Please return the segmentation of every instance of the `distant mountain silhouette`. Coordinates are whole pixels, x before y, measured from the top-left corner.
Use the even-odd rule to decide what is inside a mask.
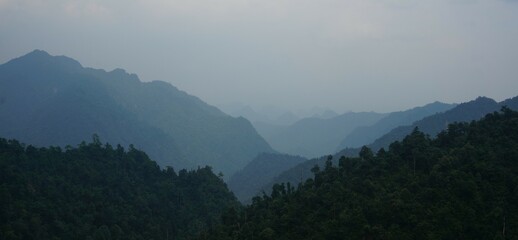
[[[355,148],[372,143],[374,141],[378,138],[389,132],[393,129],[399,126],[409,125],[416,121],[428,116],[438,113],[446,111],[456,106],[455,104],[447,104],[439,102],[434,102],[421,107],[417,107],[404,111],[394,112],[383,118],[371,126],[362,126],[355,129],[343,139],[337,149],[337,151],[347,148]]]
[[[277,108],[272,106],[268,107],[264,107],[257,110],[247,105],[242,105],[237,103],[233,104],[222,105],[221,108],[224,112],[232,116],[237,117],[243,117],[250,121],[253,125],[256,122],[266,123],[276,125],[280,125],[284,126],[286,125],[290,125],[297,121],[301,118],[292,112],[288,110]]]
[[[415,122],[411,125],[398,127],[378,139],[368,146],[376,153],[380,148],[387,148],[389,144],[395,141],[399,141],[412,132],[416,127],[421,131],[433,137],[442,130],[445,130],[449,124],[456,122],[470,122],[474,120],[479,120],[487,114],[500,110],[502,106],[506,106],[513,110],[518,110],[518,96],[498,103],[492,99],[485,97],[480,97],[472,101],[460,104],[453,108],[445,112],[432,115]],[[312,176],[311,170],[315,165],[324,166],[327,156],[315,158],[299,164],[281,173],[271,182],[261,189],[270,189],[276,183],[290,182],[294,186],[306,179]],[[338,165],[338,159],[342,156],[357,156],[361,148],[348,148],[334,154],[332,154],[334,164]]]
[[[235,173],[230,179],[228,183],[229,188],[236,196],[240,201],[245,203],[249,202],[251,198],[259,194],[264,190],[266,192],[271,189],[263,189],[262,187],[273,180],[277,175],[286,170],[307,160],[308,159],[298,156],[293,156],[285,154],[264,153],[259,155],[242,170]]]
[[[334,151],[344,136],[348,135],[351,131],[360,126],[368,126],[373,124],[382,118],[386,116],[386,114],[371,112],[351,112],[326,119],[313,117],[309,118],[304,118],[289,126],[277,126],[264,123],[253,123],[258,131],[275,150],[293,155],[299,155],[310,158],[324,155]]]
[[[401,140],[407,135],[411,133],[413,129],[417,127],[421,131],[433,137],[434,137],[441,131],[446,129],[449,124],[456,122],[469,122],[475,120],[479,120],[487,114],[495,111],[499,111],[503,105],[509,105],[509,108],[516,109],[514,105],[518,98],[510,99],[500,103],[498,103],[492,99],[485,97],[479,97],[472,101],[460,104],[452,109],[442,113],[435,114],[417,121],[410,125],[406,126],[397,127],[368,145],[374,152],[383,147],[388,147],[390,143]]]
[[[326,110],[320,114],[315,114],[313,117],[325,119],[328,119],[333,118],[338,116],[339,114],[331,110]]]
[[[168,83],[159,81],[142,83],[135,74],[129,74],[120,68],[110,72],[83,67],[75,60],[62,56],[51,56],[44,51],[36,50],[26,55],[8,62],[0,66],[0,136],[6,138],[16,138],[24,142],[40,146],[76,144],[84,139],[90,139],[95,132],[104,141],[124,145],[133,144],[137,147],[144,150],[163,167],[169,165],[179,168],[194,168],[198,166],[209,165],[229,176],[246,165],[259,153],[273,151],[269,146],[257,133],[250,123],[245,118],[233,118],[197,98],[177,89]]]

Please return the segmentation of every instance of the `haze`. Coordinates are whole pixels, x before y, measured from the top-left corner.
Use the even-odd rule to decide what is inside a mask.
[[[143,81],[164,80],[214,105],[222,105],[236,102],[253,106],[273,105],[293,109],[309,108],[316,106],[328,108],[338,111],[395,111],[436,101],[451,102],[467,101],[482,95],[500,101],[518,93],[518,1],[504,0],[419,0],[353,0],[251,0],[247,1],[187,0],[104,0],[67,1],[63,0],[0,0],[0,63],[38,49],[46,50],[53,55],[67,55],[80,61],[84,66],[107,69],[122,68],[139,75]]]

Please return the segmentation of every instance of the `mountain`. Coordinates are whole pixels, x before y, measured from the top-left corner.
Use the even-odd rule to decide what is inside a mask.
[[[351,132],[347,136],[342,142],[340,146],[362,146],[372,142],[377,138],[388,132],[395,127],[412,123],[427,116],[453,108],[456,105],[450,104],[435,102],[421,107],[418,107],[404,111],[391,113],[381,119],[372,125],[368,126],[361,126],[356,128]],[[297,183],[310,176],[312,167],[317,163],[323,163],[328,157],[323,157],[308,161],[303,164],[299,164],[289,171],[280,176],[263,176],[261,183],[265,185],[253,189],[258,189],[262,190],[271,188],[273,184],[279,181],[284,181],[293,183]],[[265,134],[262,136],[272,136],[279,132],[282,127],[276,126],[268,126],[263,123],[253,123],[260,134]],[[240,189],[247,189],[239,184],[246,182],[242,179],[238,177],[239,181],[235,181],[235,186],[229,183],[229,186],[240,200],[243,201]],[[245,195],[248,199],[261,192],[258,190],[254,190],[251,197],[249,194]],[[268,171],[260,171],[269,173],[273,170],[278,170],[278,168],[272,168]],[[281,171],[275,173],[279,174],[290,169],[286,168]],[[305,173],[303,176],[301,179],[301,173]],[[342,147],[338,149],[340,150],[345,149]],[[254,180],[255,184],[259,181]]]
[[[449,125],[448,130],[440,133],[434,141],[425,134],[416,130],[399,142],[392,143],[389,149],[376,155],[366,147],[359,158],[340,158],[338,166],[327,160],[323,168],[316,167],[312,168],[313,176],[296,187],[290,184],[278,184],[272,187],[271,194],[254,198],[252,204],[241,211],[226,212],[223,223],[201,234],[197,239],[365,239],[514,239],[518,238],[518,123],[518,113],[505,108],[500,112],[488,114],[482,120],[469,123],[457,123]]]
[[[505,106],[513,110],[518,109],[518,96],[515,97],[511,98],[510,98],[503,101],[498,104],[501,106]]]
[[[258,109],[255,109],[250,106],[237,103],[232,104],[224,104],[220,106],[223,111],[231,116],[238,117],[243,117],[250,121],[253,125],[256,122],[266,123],[276,125],[281,125],[283,126],[292,124],[301,118],[292,112],[288,110],[273,106],[265,106]]]
[[[443,113],[438,113],[420,120],[409,126],[397,127],[371,144],[367,146],[376,153],[382,147],[386,148],[390,145],[391,141],[399,141],[412,132],[416,127],[421,131],[433,137],[435,137],[439,131],[444,130],[450,124],[456,122],[468,122],[479,119],[487,114],[498,110],[503,106],[507,106],[514,110],[518,110],[518,96],[498,103],[491,99],[484,97],[480,97],[472,101],[460,104],[453,108]],[[312,176],[311,170],[316,164],[323,168],[328,157],[323,157],[311,159],[281,173],[271,182],[263,187],[267,189],[272,187],[275,183],[289,182],[295,186],[302,181]],[[334,164],[338,164],[338,159],[343,156],[353,157],[358,155],[362,148],[347,148],[332,155]]]
[[[293,155],[298,155],[310,158],[315,157],[334,152],[336,147],[344,137],[357,127],[362,126],[367,126],[373,124],[387,115],[371,112],[350,112],[338,116],[327,119],[317,118],[313,117],[309,118],[304,118],[289,126],[273,126],[265,124],[256,125],[257,130],[275,150]]]
[[[390,143],[403,139],[407,135],[411,133],[416,126],[421,131],[433,137],[435,137],[440,131],[445,130],[450,123],[459,122],[468,122],[479,119],[487,114],[499,110],[503,105],[508,105],[513,109],[517,109],[514,104],[518,101],[517,97],[498,103],[492,99],[485,97],[479,97],[472,101],[460,104],[457,106],[443,113],[435,114],[417,121],[410,125],[397,127],[368,145],[372,149],[375,151],[383,147],[388,147]]]
[[[394,112],[383,118],[371,126],[362,126],[355,129],[342,140],[337,150],[339,151],[345,148],[357,148],[369,144],[398,126],[402,126],[409,125],[428,116],[449,110],[457,105],[453,104],[447,104],[439,102],[435,102],[423,106],[414,108],[404,111]]]
[[[293,156],[285,154],[265,153],[259,155],[243,169],[235,173],[228,182],[228,187],[242,203],[248,203],[255,196],[259,194],[263,191],[267,191],[270,189],[262,189],[265,185],[273,180],[280,173],[290,168],[307,160],[308,159],[298,156]]]
[[[316,114],[312,117],[324,119],[329,119],[335,117],[337,117],[339,114],[331,110],[325,110],[320,114]]]
[[[165,82],[158,81],[148,82],[141,82],[135,74],[129,74],[120,69],[109,72],[102,70],[81,67],[80,63],[70,58],[62,56],[51,56],[43,51],[37,50],[24,56],[10,61],[0,66],[0,136],[7,138],[15,138],[33,145],[42,146],[56,145],[65,146],[90,138],[95,132],[105,141],[127,145],[132,144],[144,150],[163,167],[170,165],[180,168],[192,168],[209,165],[229,176],[241,169],[259,153],[273,151],[246,119],[230,117],[217,109]]]
[[[38,148],[20,143],[15,140],[0,139],[0,239],[178,239],[187,239],[219,222],[221,214],[229,208],[240,205],[222,180],[212,172],[210,166],[189,171],[184,169],[176,172],[171,168],[162,169],[143,152],[131,147],[127,150],[120,146],[112,147],[109,143],[103,144],[95,136],[92,143],[81,143],[78,147],[68,147],[64,150],[58,147]]]

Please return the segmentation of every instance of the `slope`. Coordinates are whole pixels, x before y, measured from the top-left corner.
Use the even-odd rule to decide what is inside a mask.
[[[219,217],[226,208],[238,206],[238,202],[219,177],[212,173],[210,166],[191,171],[181,170],[177,173],[171,168],[161,170],[155,162],[150,160],[144,152],[131,148],[127,151],[120,146],[114,147],[108,144],[103,144],[95,137],[92,143],[82,143],[76,148],[68,147],[64,152],[60,147],[36,148],[30,145],[26,147],[17,141],[0,139],[0,239],[185,239],[221,220]]]
[[[480,97],[472,101],[460,104],[452,109],[443,113],[439,113],[425,118],[416,122],[410,126],[399,127],[367,146],[375,152],[382,147],[387,148],[390,140],[395,141],[399,141],[412,132],[417,127],[425,133],[433,137],[442,129],[445,130],[449,123],[460,122],[467,122],[480,119],[487,114],[498,110],[503,106],[511,106],[513,110],[518,110],[518,97],[511,98],[499,103],[489,98]],[[293,185],[296,185],[302,181],[312,176],[311,170],[316,164],[323,168],[328,157],[322,157],[309,160],[283,172],[271,182],[262,188],[269,189],[276,183],[289,182]],[[345,156],[353,157],[358,155],[362,148],[349,148],[333,154],[334,163],[337,164],[340,157]]]
[[[372,143],[373,142],[380,137],[389,132],[396,127],[401,126],[409,125],[416,121],[423,119],[423,118],[431,115],[449,110],[457,105],[453,104],[447,104],[439,102],[434,102],[421,107],[417,107],[403,111],[391,113],[374,124],[370,126],[362,126],[355,129],[343,139],[338,148],[337,151],[347,148],[355,148]]]
[[[274,134],[266,134],[263,136],[266,140],[275,150],[293,155],[298,155],[306,157],[317,157],[334,151],[336,147],[345,136],[357,127],[371,125],[387,115],[373,112],[350,112],[329,119],[311,118],[306,118],[298,121],[292,125],[285,127],[278,127]],[[268,126],[262,126],[258,129],[264,130]]]
[[[313,168],[314,176],[295,188],[288,184],[278,184],[273,187],[271,195],[254,198],[253,203],[239,214],[226,214],[223,224],[201,235],[199,239],[406,239],[518,239],[518,197],[516,193],[518,181],[518,113],[505,108],[501,113],[489,114],[478,122],[452,124],[433,141],[420,131],[414,131],[400,142],[393,143],[388,150],[375,156],[367,148],[360,158],[340,158],[338,167],[328,160],[323,169]]]
[[[293,156],[285,154],[265,153],[259,155],[243,169],[235,173],[230,179],[228,183],[229,188],[242,203],[249,203],[252,198],[253,197],[259,194],[263,191],[268,191],[270,188],[264,189],[262,188],[268,183],[272,181],[277,175],[286,170],[291,168],[296,165],[306,161],[308,159],[298,156]]]
[[[231,117],[197,98],[179,90],[167,83],[158,81],[146,83],[140,81],[137,76],[118,69],[110,72],[82,67],[77,61],[63,56],[54,57],[43,51],[37,50],[22,57],[10,61],[0,66],[0,136],[19,139],[25,142],[41,146],[74,144],[97,133],[102,139],[125,146],[132,143],[146,151],[162,166],[172,165],[183,168],[195,168],[200,165],[212,165],[216,171],[222,171],[229,176],[252,160],[259,153],[272,151],[268,144],[260,137],[246,119]]]
[[[460,104],[454,108],[448,111],[430,116],[417,121],[410,125],[398,127],[392,130],[369,145],[369,147],[375,151],[383,147],[387,147],[392,142],[403,139],[407,135],[411,133],[413,129],[417,127],[423,132],[433,137],[446,128],[450,123],[459,122],[468,122],[482,118],[486,114],[499,110],[504,103],[498,103],[492,99],[485,97],[479,97],[472,101]]]

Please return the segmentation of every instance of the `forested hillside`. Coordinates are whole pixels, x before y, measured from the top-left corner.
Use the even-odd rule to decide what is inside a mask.
[[[503,106],[508,106],[509,108],[518,110],[515,106],[517,106],[518,99],[517,97],[505,100],[499,103],[492,99],[485,97],[478,97],[478,98],[469,102],[463,103],[450,110],[432,115],[419,120],[409,125],[405,126],[397,127],[368,145],[371,148],[375,151],[383,147],[386,147],[393,142],[403,139],[406,135],[410,134],[415,127],[418,127],[421,131],[434,137],[448,126],[448,124],[456,122],[468,122],[474,120],[478,120],[488,113],[499,110]]]
[[[518,97],[511,98],[498,103],[490,98],[480,97],[475,100],[460,104],[453,108],[443,113],[438,113],[415,122],[411,125],[398,127],[394,129],[371,144],[366,145],[375,152],[377,151],[373,149],[387,148],[393,141],[401,141],[405,136],[409,134],[417,127],[421,131],[433,138],[442,130],[446,129],[448,124],[456,122],[468,122],[474,120],[478,120],[485,115],[494,111],[498,111],[501,107],[506,106],[513,110],[518,110]],[[286,182],[290,182],[296,184],[312,176],[311,170],[316,163],[323,168],[327,157],[321,157],[309,160],[283,172],[264,188],[271,188],[275,183]],[[352,157],[357,156],[362,148],[348,148],[333,154],[334,158],[334,163],[338,164],[338,158],[342,156],[348,156]]]
[[[517,239],[518,234],[518,113],[503,107],[502,111],[489,114],[479,121],[451,124],[446,131],[440,132],[435,140],[416,129],[401,141],[392,143],[388,149],[373,153],[369,148],[363,147],[358,158],[340,157],[338,167],[328,158],[324,168],[313,167],[314,177],[296,186],[281,184],[274,185],[272,194],[254,198],[252,204],[243,211],[227,211],[223,218],[223,224],[201,235],[198,239]]]
[[[226,186],[221,178],[213,174],[209,166],[190,171],[182,170],[175,172],[171,167],[163,170],[143,152],[131,147],[127,150],[119,146],[114,147],[108,144],[102,144],[95,136],[93,142],[80,144],[77,148],[69,147],[62,149],[58,147],[38,148],[11,140],[0,139],[0,239],[7,240],[18,239],[185,239],[220,221],[220,216],[224,209],[238,206],[238,202]]]

